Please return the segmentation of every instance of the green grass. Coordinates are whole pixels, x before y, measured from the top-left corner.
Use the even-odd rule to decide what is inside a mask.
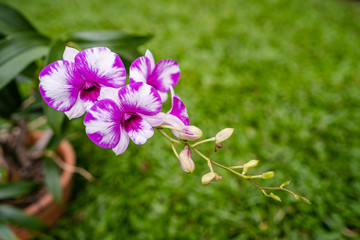
[[[154,33],[155,37],[140,49],[143,53],[148,47],[157,60],[168,58],[178,61],[181,67],[181,79],[176,89],[188,108],[191,123],[201,128],[205,137],[211,137],[224,127],[233,127],[237,130],[219,153],[211,153],[212,146],[202,147],[213,158],[228,165],[253,159],[260,159],[259,171],[276,170],[276,177],[267,183],[277,185],[291,178],[290,188],[310,199],[313,204],[308,205],[280,192],[282,204],[267,198],[247,182],[219,169],[222,181],[203,187],[200,182],[201,176],[207,172],[206,162],[194,156],[196,171],[190,175],[183,174],[167,143],[158,133],[143,146],[131,145],[123,155],[115,157],[112,151],[98,148],[86,138],[81,120],[73,120],[73,128],[80,133],[72,142],[77,151],[78,165],[90,171],[98,180],[96,184],[87,182],[80,177],[76,177],[74,196],[66,214],[48,234],[39,239],[340,239],[360,239],[360,108],[360,1],[315,0],[209,1],[123,1],[39,0],[35,1],[13,0],[7,2],[21,11],[44,33],[55,36],[69,31],[103,29],[117,29],[139,34]]]

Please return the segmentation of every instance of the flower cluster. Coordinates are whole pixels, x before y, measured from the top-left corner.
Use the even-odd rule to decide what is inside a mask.
[[[40,73],[40,92],[44,100],[50,107],[63,112],[71,119],[81,116],[86,113],[84,120],[87,135],[96,144],[104,148],[111,148],[117,154],[121,154],[126,150],[130,139],[136,144],[140,145],[145,143],[154,133],[153,127],[166,123],[175,127],[188,125],[189,121],[185,106],[178,96],[174,94],[173,89],[179,80],[180,72],[178,63],[172,60],[164,59],[155,64],[154,57],[148,49],[144,56],[137,58],[130,66],[129,84],[125,85],[126,81],[126,70],[122,61],[119,56],[106,47],[98,47],[79,51],[73,48],[66,47],[62,60],[57,61],[45,67]],[[172,109],[167,113],[161,113],[162,102],[166,100],[169,91],[172,91]]]
[[[94,143],[103,148],[111,148],[117,155],[122,153],[127,149],[130,139],[137,145],[142,145],[153,136],[155,127],[169,141],[174,153],[179,160],[182,169],[186,174],[195,171],[195,165],[191,156],[193,151],[207,162],[210,171],[202,176],[202,184],[207,185],[212,182],[218,181],[223,178],[213,170],[213,164],[245,179],[261,190],[264,195],[280,201],[279,197],[272,192],[268,193],[266,191],[282,190],[291,194],[297,199],[310,203],[307,199],[284,187],[290,183],[286,182],[277,187],[264,187],[253,181],[254,178],[269,179],[274,177],[274,172],[270,171],[257,175],[246,175],[248,170],[257,166],[259,160],[252,160],[246,163],[235,166],[225,166],[212,160],[196,148],[203,143],[214,142],[214,152],[223,147],[223,142],[230,138],[233,133],[234,129],[226,128],[217,133],[215,137],[201,140],[202,132],[199,128],[189,125],[189,117],[185,106],[179,96],[175,94],[174,89],[179,80],[180,72],[178,63],[172,60],[165,59],[156,63],[152,54],[148,49],[144,56],[137,58],[131,65],[129,69],[129,83],[127,84],[126,70],[122,61],[119,56],[106,47],[98,47],[79,51],[73,48],[66,47],[62,60],[57,61],[45,67],[40,73],[40,92],[44,100],[50,107],[63,112],[71,119],[79,117],[85,114],[84,123],[87,135]],[[171,109],[167,112],[161,112],[163,102],[167,100],[169,91],[171,98]],[[179,144],[183,148],[179,154],[174,144]],[[176,138],[171,137],[163,130],[169,129]]]

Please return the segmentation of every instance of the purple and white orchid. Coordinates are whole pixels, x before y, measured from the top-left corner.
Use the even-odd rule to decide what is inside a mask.
[[[98,47],[79,51],[73,48],[67,47],[63,55],[63,59],[52,63],[45,67],[39,74],[40,84],[39,89],[44,101],[51,107],[57,110],[62,111],[71,119],[82,116],[87,111],[91,108],[94,103],[103,98],[111,98],[115,96],[119,88],[125,84],[126,80],[126,70],[122,61],[118,55],[112,52],[107,47]]]
[[[174,94],[174,90],[171,86],[170,92],[171,90],[171,96],[172,104],[171,109],[166,113],[167,114],[163,113],[162,114],[164,120],[162,124],[167,125],[180,129],[185,126],[189,126],[189,117],[185,105],[182,101],[179,96]],[[179,131],[175,130],[171,130],[172,133],[177,137],[179,137]]]
[[[129,76],[130,83],[137,82],[143,82],[148,84],[155,88],[159,93],[163,102],[166,101],[167,97],[171,87],[174,88],[179,80],[180,75],[180,71],[179,64],[175,61],[167,59],[160,60],[155,66],[155,61],[153,56],[151,52],[147,50],[144,56],[138,58],[131,64],[130,69],[130,78]]]
[[[154,133],[153,126],[158,126],[164,121],[158,114],[162,107],[161,99],[157,91],[149,85],[139,82],[127,85],[119,90],[118,95],[119,97],[117,101],[109,99],[101,100],[94,104],[85,116],[84,123],[86,127],[86,132],[89,138],[96,144],[104,148],[111,148],[116,154],[120,154],[124,152],[128,146],[130,137],[134,143],[138,145],[144,144]]]

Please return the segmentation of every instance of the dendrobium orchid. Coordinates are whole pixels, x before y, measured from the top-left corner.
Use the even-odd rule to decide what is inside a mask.
[[[144,56],[138,58],[131,64],[130,69],[130,78],[129,76],[130,83],[137,82],[143,82],[148,84],[155,88],[159,93],[163,102],[166,101],[169,92],[171,87],[174,88],[179,80],[180,74],[180,70],[179,65],[175,60],[166,59],[160,60],[155,66],[155,61],[153,56],[151,52],[147,50]]]
[[[154,133],[153,126],[157,126],[161,124],[163,120],[157,116],[163,106],[159,95],[155,89],[144,83],[139,82],[127,85],[119,90],[118,95],[119,97],[117,101],[106,99],[101,100],[94,104],[85,116],[84,123],[86,127],[86,132],[89,138],[96,144],[104,148],[111,148],[116,154],[120,154],[124,152],[128,146],[130,137],[135,144],[140,145],[145,143],[148,139],[152,137]]]
[[[119,56],[104,47],[93,48],[80,51],[67,47],[62,60],[49,64],[40,73],[40,92],[44,100],[50,107],[63,112],[70,118],[79,117],[87,112],[84,119],[86,133],[91,140],[100,147],[112,149],[116,155],[123,153],[128,147],[130,139],[137,145],[142,145],[153,136],[155,127],[168,140],[175,155],[179,160],[182,169],[186,174],[195,171],[195,164],[191,155],[195,153],[207,162],[210,171],[202,176],[202,184],[207,185],[213,182],[219,181],[222,177],[214,171],[213,166],[222,168],[246,180],[261,190],[265,196],[281,201],[280,197],[274,194],[273,191],[285,191],[293,195],[297,199],[310,203],[307,199],[286,188],[290,181],[285,182],[278,187],[263,187],[252,179],[269,179],[274,177],[274,172],[270,171],[257,175],[247,175],[248,170],[257,166],[259,160],[252,160],[244,164],[233,166],[226,166],[209,158],[196,147],[202,144],[213,142],[215,147],[215,152],[222,147],[224,142],[232,136],[234,130],[230,128],[223,129],[214,137],[201,140],[202,132],[198,127],[189,125],[189,117],[185,105],[173,89],[179,80],[180,70],[177,62],[167,59],[159,61],[156,65],[152,54],[148,49],[144,56],[136,59],[130,66],[129,84],[125,86],[126,78],[126,70]],[[162,104],[166,99],[169,91],[171,91],[171,109],[166,113],[161,112]],[[183,150],[179,154],[175,144],[182,146]],[[167,135],[166,130],[170,130],[176,138]]]
[[[126,71],[123,63],[119,56],[105,47],[98,47],[79,51],[73,48],[67,47],[63,55],[63,59],[50,64],[43,69],[39,74],[40,84],[40,92],[45,102],[51,107],[57,110],[62,111],[71,119],[82,116],[87,111],[91,108],[94,103],[103,98],[110,98],[117,94],[118,89],[124,85],[126,81]]]

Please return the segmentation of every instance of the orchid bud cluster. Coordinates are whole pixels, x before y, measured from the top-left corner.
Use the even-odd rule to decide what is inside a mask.
[[[205,160],[209,168],[209,172],[203,175],[201,181],[204,186],[222,179],[220,175],[214,171],[213,166],[220,167],[245,179],[261,190],[266,196],[279,200],[281,199],[270,191],[281,190],[291,193],[296,199],[300,198],[309,203],[307,199],[285,188],[285,183],[278,187],[263,187],[251,179],[255,178],[268,179],[274,177],[274,172],[270,171],[257,175],[250,176],[246,175],[248,170],[257,166],[258,160],[252,160],[242,165],[229,167],[214,161],[198,150],[197,146],[209,142],[215,142],[214,148],[215,152],[222,148],[224,142],[232,136],[234,128],[226,128],[217,133],[215,137],[201,140],[202,132],[200,128],[189,124],[189,117],[185,105],[174,90],[180,78],[180,70],[179,65],[176,61],[165,59],[156,63],[151,52],[147,50],[144,56],[137,58],[131,65],[129,69],[129,80],[127,85],[127,73],[121,58],[109,49],[105,47],[97,47],[79,51],[74,48],[66,47],[63,55],[63,59],[47,65],[39,74],[40,84],[39,89],[44,101],[52,108],[63,112],[71,119],[84,116],[85,131],[90,140],[100,147],[112,149],[116,155],[123,153],[127,148],[131,139],[137,145],[145,144],[154,134],[155,128],[168,140],[175,155],[179,160],[181,169],[186,173],[193,173],[196,167],[191,154],[195,153]],[[162,112],[162,105],[168,98],[170,92],[171,107],[169,111]],[[180,145],[182,149],[179,154],[175,145]],[[165,131],[171,131],[170,135]],[[242,169],[241,173],[236,170]]]

